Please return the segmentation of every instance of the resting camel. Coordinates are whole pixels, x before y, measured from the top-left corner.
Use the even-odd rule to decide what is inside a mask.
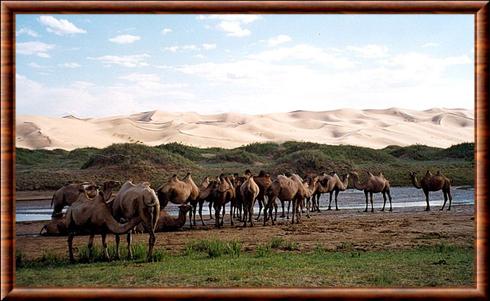
[[[226,211],[225,207],[226,203],[230,202],[235,196],[235,190],[229,178],[221,174],[218,179],[219,180],[215,185],[213,193],[215,197],[214,201],[213,206],[215,210],[215,226],[219,228],[219,227],[223,226],[224,222],[225,211]],[[230,214],[231,225],[234,225],[233,219],[233,215]],[[221,209],[223,209],[222,215],[220,217]]]
[[[149,183],[146,182],[135,185],[131,181],[127,181],[122,186],[113,202],[112,209],[113,216],[118,220],[130,220],[136,217],[140,218],[145,229],[149,233],[148,252],[147,259],[150,260],[152,259],[153,248],[155,243],[155,228],[157,224],[160,210],[160,204],[154,190],[150,188]],[[131,232],[127,232],[127,238],[128,258],[132,258],[131,241]],[[116,234],[116,255],[119,259],[119,248],[120,238],[118,234]]]
[[[160,232],[175,231],[181,229],[184,225],[186,221],[186,217],[188,212],[192,210],[192,206],[184,204],[179,206],[179,213],[178,217],[174,217],[170,215],[165,211],[161,210],[157,225],[154,232]],[[137,232],[141,233],[145,232],[144,227],[140,223],[136,228]]]
[[[254,176],[254,180],[257,185],[258,185],[259,189],[259,193],[257,197],[257,199],[259,206],[259,214],[258,212],[257,220],[259,220],[262,209],[266,204],[265,197],[267,189],[269,188],[272,183],[272,180],[269,174],[262,170],[261,169],[258,176]]]
[[[373,193],[382,193],[384,201],[383,207],[380,211],[384,211],[387,199],[386,196],[387,194],[390,202],[390,207],[389,211],[392,211],[392,200],[390,192],[390,185],[389,181],[388,181],[381,172],[378,176],[374,176],[371,172],[367,171],[368,176],[367,181],[363,184],[359,184],[359,176],[357,172],[352,172],[350,173],[353,179],[353,185],[355,189],[359,190],[363,190],[365,195],[366,201],[366,207],[364,212],[367,212],[368,208],[368,194],[370,195],[371,207],[371,212],[374,212],[373,205]]]
[[[79,189],[80,185],[84,187],[88,194],[91,198],[95,197],[98,193],[98,189],[99,187],[92,183],[86,182],[77,184],[77,183],[68,184],[57,190],[52,197],[51,207],[55,206],[51,217],[57,217],[62,216],[62,210],[65,205],[69,206],[76,201],[81,193]],[[112,190],[120,185],[119,181],[114,181],[110,180],[103,183],[103,192],[105,200],[109,200]]]
[[[158,198],[160,203],[160,208],[163,209],[166,207],[169,201],[173,203],[178,205],[183,204],[192,203],[196,201],[199,195],[199,189],[193,180],[190,173],[187,174],[182,181],[177,178],[177,175],[173,175],[171,179],[166,183],[161,186],[157,189]],[[192,211],[189,212],[190,225],[192,228]]]
[[[51,221],[43,226],[39,234],[45,236],[51,236],[64,235],[68,234],[68,231],[66,225],[66,216],[64,215],[60,217],[53,217]]]
[[[443,210],[449,197],[449,206],[447,210],[451,210],[452,198],[450,190],[451,186],[451,180],[443,175],[438,171],[436,175],[432,175],[432,173],[428,170],[423,178],[418,182],[415,172],[410,172],[410,176],[413,184],[417,189],[422,189],[425,195],[427,205],[425,210],[428,211],[430,210],[429,199],[429,191],[435,191],[442,190],[444,198],[444,202],[440,210]]]
[[[299,223],[299,213],[298,206],[299,202],[307,196],[307,191],[302,182],[302,179],[298,175],[294,174],[289,177],[284,176],[286,175],[280,175],[273,181],[271,185],[267,191],[268,201],[266,208],[269,212],[264,216],[264,226],[270,216],[273,225],[275,219],[272,219],[272,208],[276,198],[277,198],[282,202],[292,202],[293,204],[292,223],[294,223],[296,215],[296,222]],[[276,208],[276,219],[277,217],[277,206]]]
[[[246,170],[245,174],[246,180],[240,187],[240,194],[243,201],[243,217],[244,227],[246,227],[247,219],[249,220],[250,226],[253,226],[253,209],[255,201],[259,194],[259,186],[255,183],[254,178],[250,170]]]
[[[102,193],[97,194],[95,197],[91,198],[82,189],[78,200],[69,207],[66,214],[66,225],[68,233],[68,240],[69,258],[71,262],[74,262],[73,249],[73,239],[76,234],[89,232],[90,236],[88,244],[89,252],[89,256],[92,256],[92,251],[94,235],[100,233],[102,237],[102,243],[106,259],[109,259],[106,240],[107,233],[123,234],[129,231],[142,221],[139,216],[131,218],[127,224],[119,224],[114,218],[109,208],[106,204]]]

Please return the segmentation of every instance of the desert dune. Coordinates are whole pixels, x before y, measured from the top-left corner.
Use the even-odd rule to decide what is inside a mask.
[[[276,142],[293,141],[313,142],[338,145],[347,144],[376,148],[381,148],[391,145],[403,145],[422,144],[444,148],[461,142],[474,142],[474,112],[466,109],[451,109],[435,108],[422,111],[394,108],[384,110],[374,109],[363,110],[345,109],[318,112],[314,111],[296,111],[285,113],[254,115],[235,113],[227,113],[204,115],[193,112],[180,113],[157,111],[144,112],[125,116],[94,118],[78,118],[72,115],[58,118],[41,116],[21,115],[16,116],[16,146],[31,149],[54,149],[59,148],[69,150],[82,147],[93,147],[102,148],[114,143],[143,143],[149,145],[177,142],[192,146],[232,148],[255,142]]]

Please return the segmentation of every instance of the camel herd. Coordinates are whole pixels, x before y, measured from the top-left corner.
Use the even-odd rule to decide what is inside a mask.
[[[335,173],[309,174],[302,178],[296,174],[279,175],[273,178],[263,170],[255,177],[249,169],[242,175],[237,174],[229,175],[222,174],[214,178],[206,177],[198,187],[189,173],[181,180],[175,174],[165,183],[154,190],[147,182],[134,184],[130,181],[125,182],[113,198],[113,191],[121,184],[117,181],[108,181],[103,183],[101,187],[89,182],[65,185],[54,193],[51,204],[54,208],[51,222],[42,228],[41,234],[68,234],[69,260],[74,261],[72,246],[74,236],[81,233],[89,235],[88,250],[92,252],[94,236],[100,233],[105,256],[109,258],[107,250],[106,237],[109,232],[115,234],[116,248],[116,258],[119,258],[120,234],[126,234],[128,257],[132,257],[131,248],[131,232],[147,232],[149,236],[147,257],[151,260],[155,241],[155,232],[179,229],[185,224],[187,212],[191,228],[196,225],[196,210],[203,226],[202,207],[208,202],[210,219],[214,219],[216,228],[223,227],[226,213],[226,205],[230,204],[229,219],[232,227],[236,218],[245,226],[251,226],[262,217],[264,227],[269,220],[273,225],[277,219],[277,199],[282,203],[282,217],[289,218],[291,204],[291,223],[299,223],[303,212],[310,218],[310,211],[320,211],[319,201],[321,193],[330,193],[328,210],[331,210],[332,197],[335,199],[335,210],[339,210],[337,202],[339,192],[347,190],[351,178],[353,188],[364,192],[366,205],[364,212],[368,211],[369,199],[373,213],[373,194],[381,193],[384,200],[382,211],[384,211],[388,199],[392,210],[392,199],[390,191],[390,183],[382,173],[375,175],[368,171],[366,181],[360,183],[358,173],[352,172],[340,177]],[[434,175],[428,170],[424,177],[419,181],[415,173],[411,171],[410,176],[414,186],[424,191],[427,204],[426,211],[430,210],[429,201],[429,191],[443,190],[444,197],[443,210],[449,198],[448,210],[451,209],[452,196],[450,191],[451,181],[439,172]],[[176,219],[164,211],[169,202],[179,205],[179,215]],[[257,201],[259,208],[258,216],[254,218],[254,206]],[[65,205],[69,206],[64,217],[61,211]],[[288,206],[286,212],[285,202]]]

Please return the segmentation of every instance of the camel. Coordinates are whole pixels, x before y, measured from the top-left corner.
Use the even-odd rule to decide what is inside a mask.
[[[165,211],[161,210],[157,225],[154,232],[160,232],[175,231],[181,229],[184,225],[186,220],[187,212],[192,210],[192,206],[184,204],[179,206],[179,214],[177,218],[170,215]],[[145,232],[141,223],[136,228],[137,232],[141,233]]]
[[[266,208],[270,211],[264,216],[264,227],[269,217],[270,217],[274,226],[274,219],[272,219],[272,207],[275,202],[275,199],[278,198],[282,202],[293,202],[292,224],[295,220],[295,216],[297,216],[296,221],[299,224],[298,204],[303,198],[307,196],[307,192],[302,182],[302,180],[298,175],[294,174],[289,177],[283,175],[279,175],[272,183],[267,191],[268,201]],[[277,206],[276,208],[276,219],[277,217]]]
[[[73,249],[73,239],[76,234],[89,232],[90,236],[88,244],[89,252],[89,256],[92,256],[92,251],[94,235],[100,233],[102,237],[102,243],[106,259],[109,259],[106,240],[107,233],[111,233],[120,234],[128,232],[142,221],[139,216],[131,218],[126,224],[119,224],[114,218],[109,208],[106,204],[103,194],[101,192],[91,199],[81,187],[79,199],[69,207],[66,214],[66,226],[68,234],[68,240],[69,258],[71,262],[74,262]]]
[[[84,182],[79,184],[75,183],[68,184],[57,190],[52,197],[51,207],[55,206],[51,217],[58,217],[62,216],[62,210],[64,206],[69,206],[76,201],[81,193],[79,187],[83,186],[91,198],[95,197],[98,193],[99,187],[92,183]],[[113,189],[120,185],[119,181],[107,181],[103,183],[103,192],[105,200],[109,200],[111,194]]]
[[[64,215],[60,217],[54,217],[49,223],[44,225],[40,231],[39,235],[46,236],[53,236],[64,235],[68,234],[68,231],[66,225],[66,216]]]
[[[243,176],[239,176],[239,174],[235,173],[233,177],[233,179],[232,183],[236,193],[235,192],[235,197],[232,201],[232,205],[231,208],[234,219],[237,216],[241,222],[242,221],[243,205],[243,201],[242,196],[240,192],[240,188],[243,183],[247,180],[247,178]]]
[[[214,186],[214,191],[212,192],[214,197],[213,206],[215,210],[215,227],[220,228],[224,223],[224,218],[226,211],[225,207],[226,203],[230,202],[235,196],[235,190],[229,178],[221,174],[218,178],[217,182]],[[231,225],[234,225],[233,219],[233,215],[230,214]],[[223,211],[220,219],[221,208]]]
[[[243,201],[244,217],[243,215],[244,228],[246,226],[248,218],[251,227],[253,227],[253,209],[255,201],[259,194],[259,186],[255,183],[254,178],[250,170],[246,170],[245,174],[246,180],[240,187],[240,194]]]
[[[118,220],[130,220],[135,217],[139,217],[140,218],[145,229],[149,234],[148,250],[147,259],[152,260],[153,249],[155,242],[155,228],[157,224],[160,210],[160,204],[154,190],[150,188],[149,183],[145,182],[135,185],[131,181],[127,181],[122,186],[113,202],[112,209],[113,216]],[[128,258],[132,258],[131,243],[131,232],[127,232],[127,240]],[[116,234],[116,256],[119,257],[119,248],[120,238],[118,234]]]
[[[389,181],[388,181],[381,172],[378,176],[374,176],[371,172],[367,171],[368,177],[367,181],[363,184],[359,184],[359,176],[357,172],[352,172],[350,173],[353,179],[353,185],[355,189],[364,191],[366,202],[366,207],[364,212],[367,212],[368,208],[368,194],[370,195],[371,207],[371,212],[374,212],[373,205],[373,193],[382,193],[384,201],[383,207],[380,211],[385,211],[386,200],[387,200],[386,196],[387,194],[390,202],[390,207],[389,211],[392,211],[392,199],[390,191],[390,185]]]
[[[194,222],[190,223],[196,226],[196,215],[197,205],[200,204],[201,212],[201,220],[204,226],[204,224],[202,220],[202,204],[203,204],[205,200],[207,200],[209,193],[204,192],[206,191],[210,192],[207,189],[210,183],[209,177],[207,176],[206,176],[198,188],[199,193],[197,198],[193,200],[190,200],[190,204],[193,208],[189,211],[190,213],[190,218],[193,217],[193,221]],[[209,203],[209,208],[211,213],[211,203]]]
[[[335,205],[336,209],[334,210],[339,210],[338,205],[338,195],[340,191],[344,191],[348,188],[349,178],[349,174],[344,175],[342,181],[339,177],[336,172],[333,172],[329,175],[324,173],[319,179],[320,183],[317,190],[314,195],[312,204],[314,208],[312,209],[320,213],[319,205],[319,201],[321,193],[329,193],[329,204],[327,210],[331,210],[331,206],[333,194],[335,193]]]
[[[272,183],[272,180],[269,174],[262,170],[261,169],[258,176],[254,176],[254,180],[257,185],[258,185],[259,189],[259,193],[257,197],[257,199],[259,206],[259,214],[258,212],[257,220],[259,220],[261,213],[262,209],[266,204],[265,197],[267,189],[269,188]]]
[[[306,209],[307,217],[310,218],[309,211],[310,213],[310,207],[309,205],[310,201],[316,192],[319,188],[320,187],[319,178],[318,176],[309,176],[303,181],[303,185],[305,186],[307,194],[304,199],[308,202],[306,205]]]
[[[157,190],[158,197],[160,204],[160,208],[163,209],[166,207],[169,201],[175,204],[181,205],[182,204],[192,203],[196,201],[199,195],[199,189],[193,180],[190,173],[187,174],[182,181],[177,178],[177,175],[173,175],[171,179],[166,183],[160,186]],[[192,226],[192,211],[189,211],[190,223],[191,228]]]
[[[201,222],[203,226],[205,225],[202,216],[202,210],[204,202],[207,201],[209,206],[209,213],[211,221],[213,219],[212,210],[213,202],[216,196],[216,188],[218,184],[217,180],[212,180],[208,182],[210,183],[205,187],[207,188],[201,188],[199,194],[198,200],[199,204],[199,214]],[[195,218],[195,213],[194,216]]]
[[[415,172],[410,172],[410,176],[412,181],[413,186],[418,189],[422,189],[425,195],[426,199],[426,211],[430,211],[429,198],[429,192],[442,190],[444,198],[444,202],[440,210],[443,210],[449,197],[449,206],[447,210],[451,210],[452,198],[450,190],[451,186],[451,180],[443,175],[438,171],[436,175],[432,175],[432,174],[428,169],[426,173],[419,183]]]

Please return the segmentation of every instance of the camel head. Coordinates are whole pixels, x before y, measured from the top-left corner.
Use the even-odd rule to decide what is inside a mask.
[[[99,193],[99,186],[98,186],[94,184],[89,184],[91,185],[80,185],[80,187],[79,191],[85,194],[85,195],[88,199],[92,199],[96,197]]]
[[[426,176],[432,176],[432,174],[429,169],[428,171],[427,169]]]
[[[415,178],[417,176],[417,172],[412,171],[410,172],[409,173],[409,174],[411,178]]]
[[[103,190],[109,189],[113,189],[118,187],[122,184],[118,181],[110,180],[109,181],[105,181],[102,186],[103,188]]]
[[[252,176],[252,172],[248,169],[245,171],[245,175],[248,177]]]
[[[257,176],[261,177],[265,177],[267,174],[264,170],[260,170],[259,175]]]
[[[359,176],[358,172],[354,171],[352,171],[349,173],[351,176],[358,177],[359,177]]]

